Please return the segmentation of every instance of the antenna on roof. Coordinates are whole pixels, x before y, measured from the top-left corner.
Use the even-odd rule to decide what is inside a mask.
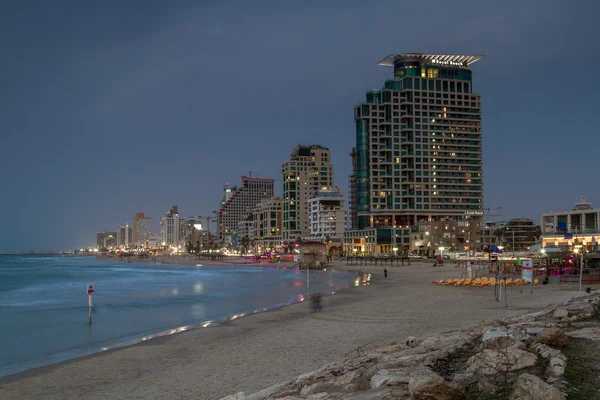
[[[249,171],[249,177],[252,178],[252,173],[253,172]]]

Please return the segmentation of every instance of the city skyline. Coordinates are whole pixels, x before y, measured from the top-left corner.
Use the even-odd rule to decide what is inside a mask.
[[[364,3],[335,1],[325,5],[315,2],[283,6],[271,1],[252,6],[239,1],[234,13],[229,4],[193,5],[183,2],[172,8],[157,1],[143,7],[107,2],[98,5],[63,2],[70,12],[56,5],[41,5],[34,16],[25,5],[16,3],[3,13],[7,84],[0,108],[5,128],[1,137],[0,179],[10,195],[0,198],[0,206],[8,211],[0,238],[0,251],[11,252],[25,248],[62,250],[90,246],[97,231],[113,229],[139,211],[153,218],[152,232],[157,231],[158,218],[173,204],[178,204],[184,217],[204,215],[218,209],[223,185],[251,172],[254,177],[275,178],[275,195],[281,195],[280,166],[297,144],[318,144],[330,148],[337,185],[347,194],[355,132],[352,108],[372,89],[389,77],[389,70],[375,65],[385,54],[416,51],[449,54],[484,54],[487,58],[473,66],[474,92],[483,94],[484,205],[504,208],[494,221],[527,216],[538,222],[543,212],[566,210],[583,194],[594,206],[600,205],[600,190],[592,184],[595,126],[592,120],[600,83],[592,78],[571,79],[575,57],[578,65],[594,65],[599,56],[589,50],[600,33],[592,18],[600,7],[591,1],[575,7],[556,1],[486,5],[464,1],[456,9],[440,2],[446,12],[428,13],[431,4],[402,7],[393,2]],[[36,230],[30,232],[27,214],[36,214]],[[401,39],[402,33],[411,36],[411,44]]]

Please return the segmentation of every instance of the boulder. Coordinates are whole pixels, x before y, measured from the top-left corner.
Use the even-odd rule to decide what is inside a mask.
[[[422,380],[411,389],[413,390],[409,390],[414,400],[462,400],[467,399],[456,383],[448,382],[440,379],[430,378],[431,379]]]
[[[516,383],[515,384],[513,392],[510,398],[512,400],[564,400],[565,398],[563,394],[559,390],[544,382],[536,376],[524,373],[520,375]]]
[[[410,347],[417,347],[419,344],[419,342],[417,338],[413,336],[409,336],[406,340],[406,345]]]
[[[561,308],[557,308],[553,313],[553,317],[559,319],[561,319],[568,316],[569,314],[568,310]]]
[[[540,343],[534,343],[530,346],[530,350],[532,350],[541,356],[545,359],[550,359],[554,357],[563,357],[566,361],[566,358],[560,350],[551,348],[550,346]]]
[[[462,373],[459,373],[454,376],[452,380],[454,382],[464,391],[465,390],[470,386],[476,383],[478,379],[478,377],[472,372],[466,372]]]
[[[556,327],[547,328],[538,333],[536,340],[537,342],[553,346],[558,347],[564,346],[568,344],[568,337],[560,328]]]
[[[482,350],[488,349],[495,350],[501,350],[505,349],[509,347],[514,347],[525,348],[525,345],[521,342],[510,336],[497,336],[482,343]]]
[[[509,347],[504,350],[493,350],[487,349],[471,357],[467,362],[467,371],[487,375],[494,375],[501,372],[512,371],[535,365],[537,359],[536,355],[520,349],[516,347]]]
[[[546,373],[548,382],[551,383],[558,379],[562,378],[564,374],[567,363],[564,356],[562,357],[558,356],[550,359],[550,361]]]
[[[258,392],[246,396],[245,400],[264,400],[272,397],[277,393],[283,390],[287,389],[289,390],[294,388],[293,381],[288,381],[280,383],[271,386]]]
[[[370,382],[371,388],[375,389],[388,386],[389,387],[401,387],[407,390],[411,381],[429,379],[442,379],[429,368],[421,366],[409,366],[411,367],[406,367],[379,371],[372,377]]]
[[[381,388],[383,389],[370,390],[347,394],[340,398],[342,399],[347,400],[387,400],[398,399],[407,397],[408,392],[397,388]]]
[[[483,334],[481,339],[483,343],[494,338],[502,336],[510,336],[514,338],[519,341],[523,341],[528,340],[529,336],[523,327],[515,324],[507,327],[503,326],[495,328],[490,329]]]

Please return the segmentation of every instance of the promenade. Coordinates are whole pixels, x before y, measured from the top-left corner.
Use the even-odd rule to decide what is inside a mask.
[[[459,277],[462,271],[451,265],[433,268],[428,262],[401,267],[387,267],[389,278],[384,278],[383,267],[350,267],[338,262],[336,268],[343,270],[363,270],[373,274],[371,286],[355,288],[323,299],[323,313],[311,314],[306,303],[237,320],[216,328],[199,329],[168,337],[148,341],[141,344],[23,373],[16,377],[0,378],[0,399],[34,398],[39,399],[117,399],[128,398],[151,399],[215,399],[240,391],[250,393],[315,369],[324,364],[343,359],[345,354],[359,346],[370,343],[369,348],[402,341],[408,336],[421,336],[468,327],[482,321],[520,314],[569,299],[575,292],[540,286],[535,288],[533,293],[508,290],[508,308],[495,300],[493,288],[461,288],[433,286],[431,282],[437,279]]]

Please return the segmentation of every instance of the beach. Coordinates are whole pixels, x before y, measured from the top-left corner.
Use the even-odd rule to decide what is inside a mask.
[[[372,284],[340,292],[323,300],[324,310],[320,313],[309,313],[308,304],[302,303],[276,310],[235,320],[214,328],[201,328],[82,358],[5,377],[0,379],[0,398],[5,399],[78,399],[216,399],[241,391],[252,393],[268,386],[313,370],[326,363],[343,360],[347,352],[366,344],[371,348],[402,342],[408,336],[422,336],[471,326],[479,322],[520,314],[569,299],[575,292],[546,287],[536,287],[533,294],[516,288],[508,291],[508,307],[496,302],[492,288],[461,288],[433,286],[431,282],[437,279],[459,277],[462,271],[451,265],[433,268],[429,262],[400,267],[387,267],[388,277],[383,276],[383,267],[349,267],[341,263],[335,263],[338,270],[362,270],[373,274]]]

